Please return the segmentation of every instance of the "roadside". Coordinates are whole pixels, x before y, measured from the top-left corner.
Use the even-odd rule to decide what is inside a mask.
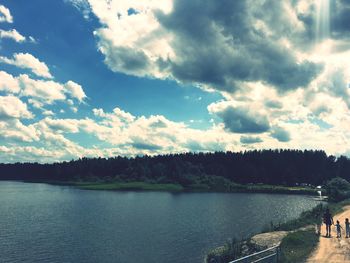
[[[332,237],[328,238],[324,237],[325,230],[323,225],[322,231],[322,235],[316,249],[307,260],[308,263],[327,263],[331,262],[333,263],[342,262],[342,263],[346,262],[350,262],[350,239],[345,237],[345,231],[346,230],[342,229],[342,238],[337,238],[335,228],[336,227],[332,226]],[[345,228],[344,224],[345,218],[350,218],[350,206],[345,206],[343,212],[334,216],[334,221],[339,220],[343,228]]]
[[[318,247],[318,241],[326,238],[321,237],[320,239],[315,232],[315,224],[321,217],[326,207],[330,208],[332,214],[342,214],[348,211],[350,219],[350,204],[348,200],[336,203],[329,203],[326,205],[320,205],[309,211],[306,211],[301,214],[299,218],[292,220],[280,225],[272,225],[267,228],[264,233],[258,234],[248,239],[234,242],[229,242],[224,246],[211,250],[206,257],[206,262],[210,262],[210,259],[214,257],[216,261],[225,263],[271,247],[281,245],[281,262],[288,263],[296,263],[305,262],[314,252]],[[334,262],[332,261],[320,261],[317,258],[316,261],[308,261],[311,262]],[[343,224],[343,217],[339,217],[342,221],[340,222]],[[337,221],[338,215],[333,218]],[[324,227],[323,225],[322,231],[324,231]],[[343,212],[344,208],[347,211]]]

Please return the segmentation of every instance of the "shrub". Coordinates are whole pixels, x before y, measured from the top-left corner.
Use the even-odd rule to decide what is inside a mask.
[[[326,189],[329,199],[329,200],[338,202],[344,200],[348,198],[350,198],[350,183],[344,179],[339,177],[338,177],[331,179],[326,185]]]

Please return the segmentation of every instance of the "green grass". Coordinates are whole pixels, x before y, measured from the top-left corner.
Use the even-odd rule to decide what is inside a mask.
[[[175,184],[154,184],[142,182],[131,182],[121,183],[117,182],[111,183],[90,183],[85,182],[81,183],[75,183],[74,185],[81,189],[90,190],[124,190],[147,191],[160,191],[179,192],[184,190],[184,189],[181,185]]]
[[[288,234],[283,240],[281,244],[282,258],[281,262],[291,263],[294,262],[303,262],[311,253],[316,247],[319,241],[319,237],[315,235],[315,231],[313,230],[302,231],[298,231]],[[329,208],[332,215],[335,215],[342,212],[345,206],[350,205],[350,200],[345,200],[337,203],[329,203],[323,206],[319,206],[310,211],[307,211],[301,214],[301,215],[298,219],[290,221],[278,227],[277,230],[292,230],[309,225],[315,224],[318,220],[322,220],[318,215],[322,216],[326,208]]]
[[[169,191],[202,192],[214,192],[237,193],[258,193],[281,194],[292,194],[313,195],[317,195],[317,191],[315,189],[307,187],[292,187],[257,184],[251,184],[245,185],[237,184],[224,178],[219,178],[222,180],[215,180],[215,178],[210,178],[212,179],[204,182],[198,182],[184,186],[178,183],[159,183],[143,181],[130,182],[116,181],[105,182],[101,181],[55,181],[47,180],[29,181],[27,182],[40,183],[45,183],[55,185],[68,185],[75,186],[82,189],[95,190],[124,190]]]
[[[281,247],[281,262],[286,263],[297,263],[304,262],[315,248],[319,242],[319,238],[312,229],[305,231],[297,231],[289,234],[282,240]]]

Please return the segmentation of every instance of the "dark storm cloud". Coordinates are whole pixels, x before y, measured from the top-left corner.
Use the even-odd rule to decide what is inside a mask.
[[[289,132],[283,128],[279,127],[274,127],[271,132],[271,136],[281,142],[287,142],[291,140],[291,137]]]
[[[292,51],[279,43],[278,40],[283,36],[287,37],[295,33],[293,27],[288,21],[286,14],[281,13],[282,4],[275,1],[264,1],[263,5],[258,6],[256,2],[248,0],[237,1],[225,0],[221,1],[209,0],[204,4],[199,0],[188,1],[184,0],[175,0],[173,12],[167,15],[158,14],[158,19],[164,28],[173,33],[175,37],[172,43],[177,59],[169,61],[172,75],[177,79],[183,82],[193,82],[201,84],[207,84],[216,89],[227,91],[234,91],[240,83],[246,81],[261,81],[273,85],[280,91],[287,91],[308,85],[317,75],[321,71],[321,66],[308,61],[299,62]],[[267,33],[263,30],[256,27],[255,24],[259,19],[264,21],[270,28],[271,33]]]
[[[260,143],[264,141],[261,138],[257,137],[245,136],[243,136],[240,138],[240,142],[243,144],[251,144]]]
[[[266,132],[270,129],[270,125],[267,117],[262,115],[249,113],[245,109],[239,108],[228,107],[220,112],[215,113],[222,119],[226,129],[234,133],[262,133]]]

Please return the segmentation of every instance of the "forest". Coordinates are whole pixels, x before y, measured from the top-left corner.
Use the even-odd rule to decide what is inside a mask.
[[[301,183],[305,184],[318,185],[326,183],[330,178],[340,177],[350,181],[350,159],[344,156],[337,157],[327,154],[323,151],[305,150],[253,150],[255,151],[236,152],[190,153],[173,154],[153,156],[141,156],[130,158],[125,157],[101,158],[83,158],[71,161],[47,164],[35,163],[18,163],[0,164],[0,180],[45,181],[56,181],[63,182],[68,181],[91,182],[140,182],[163,183],[175,183],[184,186],[195,184],[214,184],[223,184],[227,181],[239,184],[260,184],[294,186]]]

